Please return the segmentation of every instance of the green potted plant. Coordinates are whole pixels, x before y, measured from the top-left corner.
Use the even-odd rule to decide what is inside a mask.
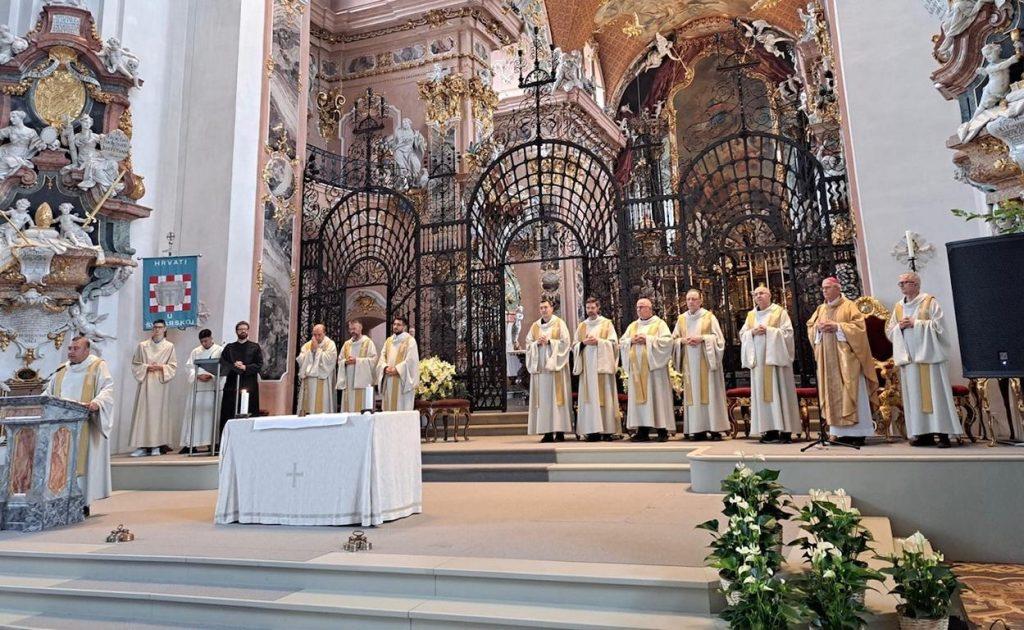
[[[957,589],[964,588],[953,573],[949,565],[944,563],[942,554],[932,550],[928,541],[919,531],[903,541],[897,541],[900,553],[882,558],[892,564],[881,571],[894,577],[895,585],[891,592],[902,601],[897,607],[901,630],[944,630],[948,628],[950,603]]]
[[[738,570],[738,577],[731,592],[737,596],[720,616],[733,628],[747,630],[783,630],[806,623],[810,613],[803,601],[805,595],[797,586],[785,580],[763,555],[752,553],[746,555]]]

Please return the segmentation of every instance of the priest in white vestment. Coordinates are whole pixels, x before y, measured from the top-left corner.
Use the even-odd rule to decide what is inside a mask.
[[[314,324],[312,331],[312,338],[303,345],[297,358],[299,382],[299,391],[296,415],[335,413],[335,379],[338,355],[336,344],[326,334],[326,330],[324,324]]]
[[[350,338],[345,341],[339,354],[336,388],[342,392],[340,412],[357,413],[365,409],[373,409],[374,405],[373,389],[376,381],[377,350],[375,345],[369,337],[362,334],[363,326],[359,320],[352,320],[347,324]]]
[[[753,291],[755,308],[748,312],[744,325],[740,331],[742,367],[751,369],[751,434],[759,435],[762,443],[792,443],[792,433],[800,431],[801,423],[792,365],[794,357],[794,330],[787,310],[777,304],[772,303],[770,290],[762,286]]]
[[[166,324],[162,319],[153,322],[151,338],[140,343],[137,347],[132,360],[132,372],[139,384],[135,401],[130,437],[130,446],[136,449],[130,454],[134,457],[148,455],[161,455],[163,447],[174,442],[172,420],[170,416],[170,382],[176,374],[177,364],[174,345],[165,338]]]
[[[417,342],[408,330],[408,321],[403,317],[394,317],[392,324],[392,335],[384,343],[378,365],[378,377],[381,395],[381,407],[383,411],[413,411],[417,387],[419,383],[419,359]]]
[[[885,330],[893,345],[893,361],[900,369],[903,409],[907,432],[914,446],[933,446],[937,436],[940,448],[950,448],[949,435],[960,436],[964,433],[953,400],[948,371],[948,353],[949,341],[944,324],[943,313],[934,297],[920,291],[920,276],[911,272],[900,275],[899,286],[904,296],[894,307]]]
[[[629,325],[619,341],[621,363],[628,379],[627,428],[636,428],[636,433],[629,439],[634,442],[649,442],[651,427],[657,430],[659,442],[667,441],[669,432],[674,432],[676,427],[673,406],[673,394],[668,369],[673,356],[674,343],[667,325],[662,319],[654,314],[652,301],[643,297],[636,302],[637,319]]]
[[[84,495],[87,516],[90,504],[111,494],[110,455],[109,438],[114,422],[114,391],[113,380],[105,361],[90,353],[90,340],[80,336],[72,340],[68,348],[68,361],[59,368],[47,385],[45,394],[86,404],[91,412],[81,431],[77,455],[76,476]]]
[[[196,361],[207,359],[219,359],[223,347],[214,342],[212,332],[208,329],[202,329],[199,334],[200,345],[192,350],[186,364],[189,386],[188,398],[182,422],[180,443],[182,444],[181,454],[193,452],[199,447],[209,447],[212,442],[212,436],[216,419],[214,415],[216,400],[221,384],[214,381],[214,375],[206,370],[196,366]]]
[[[876,395],[878,383],[866,330],[864,316],[852,301],[843,296],[838,278],[830,277],[823,280],[821,287],[824,300],[807,323],[808,337],[813,346],[817,367],[817,380],[820,411],[829,426],[829,432],[836,441],[860,447],[874,432],[871,404]]]
[[[552,303],[544,297],[539,303],[540,319],[533,323],[527,335],[525,357],[526,367],[530,375],[528,433],[532,435],[544,434],[541,442],[563,441],[565,432],[572,432],[572,406],[569,358],[572,345],[568,329],[564,322],[555,315]]]
[[[577,327],[573,348],[574,360],[573,373],[579,377],[577,415],[577,433],[586,436],[586,441],[593,442],[602,440],[609,441],[618,431],[618,413],[619,409],[616,376],[618,361],[618,338],[612,321],[600,315],[600,301],[591,296],[585,303],[587,318]]]
[[[675,360],[676,368],[683,376],[683,397],[686,435],[697,441],[708,439],[721,440],[723,432],[730,430],[725,392],[724,373],[722,362],[725,345],[725,340],[716,316],[702,306],[702,295],[697,289],[690,289],[686,295],[687,311],[678,317],[672,336],[676,341]]]

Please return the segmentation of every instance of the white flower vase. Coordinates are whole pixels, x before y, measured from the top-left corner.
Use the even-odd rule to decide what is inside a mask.
[[[949,624],[949,618],[935,619],[918,619],[901,616],[898,617],[900,630],[948,630]]]

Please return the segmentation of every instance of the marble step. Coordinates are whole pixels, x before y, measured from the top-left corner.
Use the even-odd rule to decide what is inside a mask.
[[[690,469],[689,464],[639,464],[635,463],[621,464],[598,463],[580,464],[534,463],[471,463],[467,464],[428,464],[423,466],[423,482],[585,482],[610,483],[689,483]]]
[[[504,423],[496,424],[474,425],[471,421],[467,435],[471,438],[475,436],[479,437],[484,436],[500,436],[527,435],[528,426],[526,422],[521,423]],[[460,440],[461,438],[461,427],[460,429]]]
[[[511,424],[526,424],[528,420],[528,412],[477,412],[471,414],[471,420],[470,425]]]

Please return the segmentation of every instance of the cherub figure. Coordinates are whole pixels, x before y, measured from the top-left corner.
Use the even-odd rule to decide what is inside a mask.
[[[138,73],[140,62],[139,57],[123,46],[117,38],[111,37],[104,44],[99,56],[103,61],[108,72],[121,74],[133,80],[135,87],[139,87],[139,80]]]
[[[35,223],[29,212],[30,204],[29,200],[24,198],[16,201],[14,205],[5,213],[8,220],[0,228],[0,233],[8,247],[13,246],[20,238],[19,233],[28,228],[35,228]]]

